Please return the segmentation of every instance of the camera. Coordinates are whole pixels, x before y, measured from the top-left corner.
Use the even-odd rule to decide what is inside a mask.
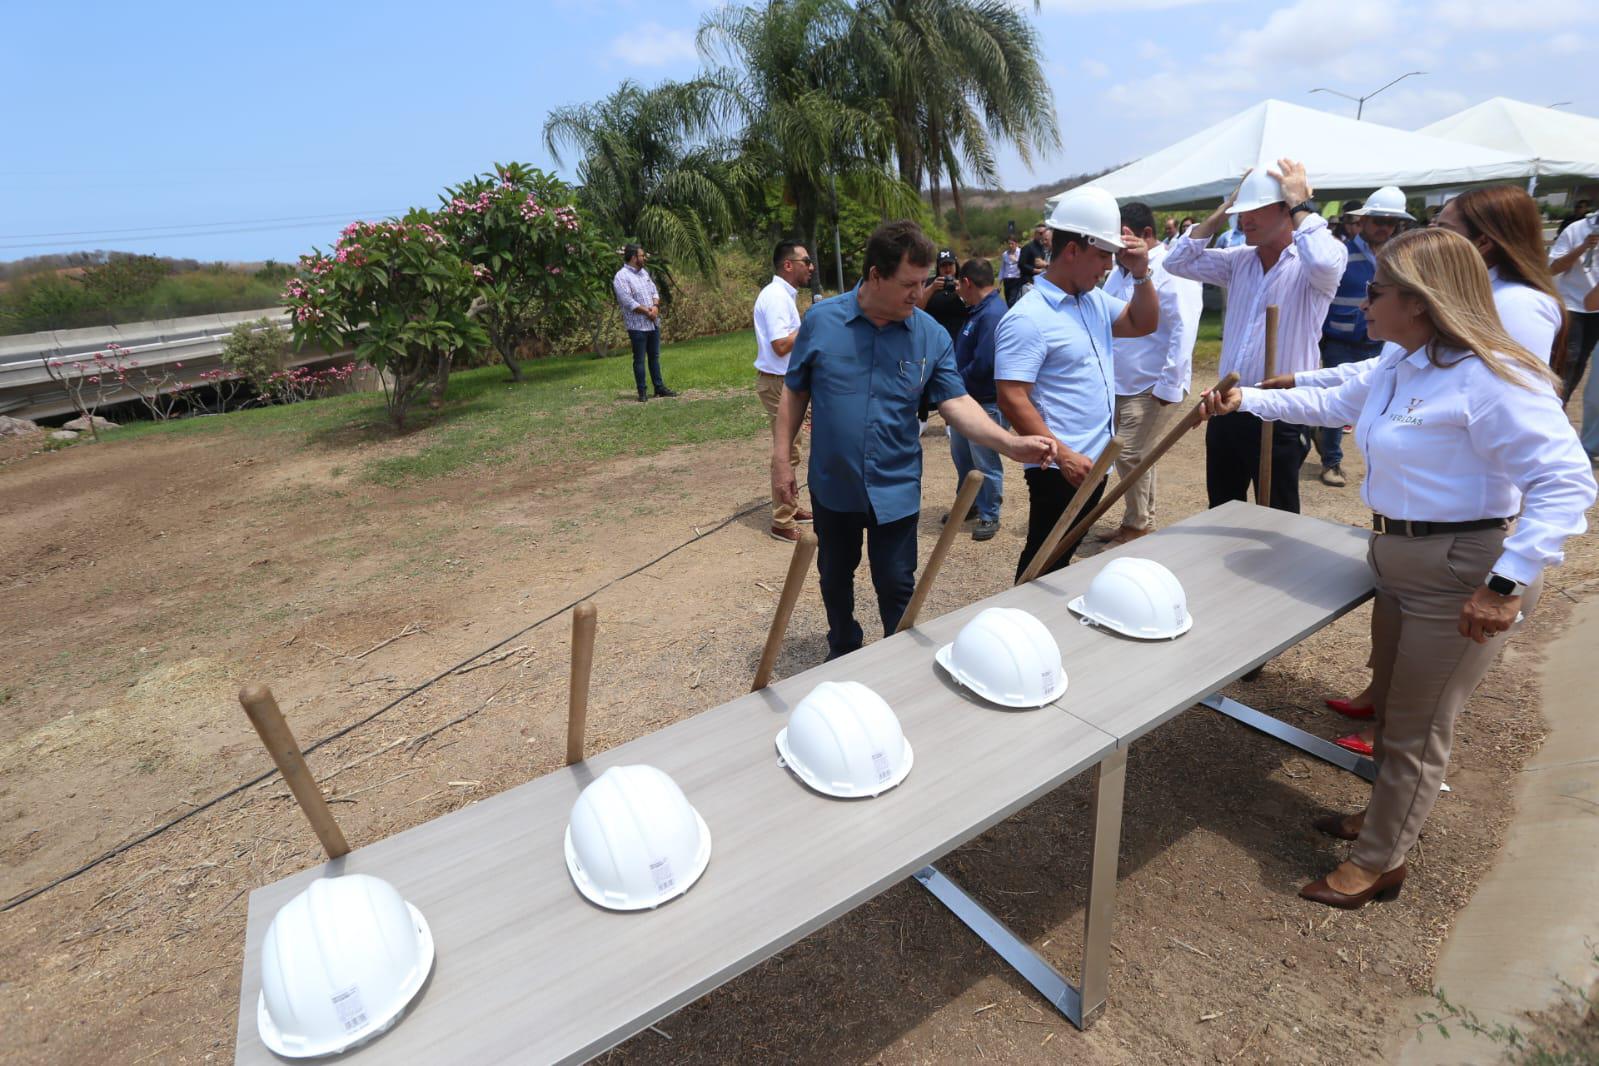
[[[940,278],[944,292],[955,292],[957,288],[957,278],[951,274]]]

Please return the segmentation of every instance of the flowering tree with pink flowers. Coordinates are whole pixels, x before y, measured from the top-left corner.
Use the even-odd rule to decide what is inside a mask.
[[[396,429],[403,429],[406,412],[422,387],[432,382],[434,406],[440,404],[455,354],[484,347],[489,339],[471,311],[480,284],[474,270],[440,228],[440,219],[433,213],[415,208],[401,220],[352,223],[343,230],[330,255],[317,251],[300,259],[298,273],[287,282],[283,298],[291,313],[296,346],[317,342],[332,351],[352,347],[357,357],[384,372],[383,378],[390,417]]]
[[[442,194],[438,228],[455,243],[461,255],[471,263],[478,286],[478,317],[515,380],[522,380],[518,351],[547,349],[549,339],[586,320],[608,298],[616,257],[593,225],[587,224],[574,205],[575,191],[553,176],[515,161],[451,187]]]

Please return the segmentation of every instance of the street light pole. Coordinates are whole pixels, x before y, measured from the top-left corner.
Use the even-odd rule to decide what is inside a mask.
[[[1361,120],[1363,113],[1363,107],[1365,102],[1408,77],[1424,75],[1428,72],[1413,71],[1403,74],[1368,94],[1358,97],[1330,88],[1315,88],[1309,91],[1312,93],[1323,92],[1338,96],[1357,103],[1357,121]]]

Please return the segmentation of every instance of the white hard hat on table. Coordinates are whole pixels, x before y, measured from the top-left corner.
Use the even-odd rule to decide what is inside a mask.
[[[1152,640],[1174,639],[1192,628],[1192,619],[1186,607],[1186,595],[1178,579],[1168,568],[1152,560],[1125,556],[1108,562],[1094,578],[1085,593],[1068,604],[1069,609],[1078,614],[1084,624],[1091,624],[1134,638]]]
[[[777,734],[776,745],[785,765],[810,788],[827,795],[845,798],[873,797],[901,783],[912,769],[913,753],[894,712],[876,692],[860,682],[820,682],[795,708],[786,727]]]
[[[423,985],[434,961],[434,943],[425,919],[388,882],[368,875],[354,874],[316,880],[277,912],[268,929],[261,949],[261,990],[258,1000],[257,1025],[263,1043],[277,1055],[292,1058],[318,1057],[339,1052],[371,1039],[392,1026]]]
[[[1244,177],[1239,187],[1237,197],[1227,213],[1231,215],[1235,215],[1272,204],[1286,201],[1278,178],[1271,176],[1267,167],[1257,166]]]
[[[1089,238],[1092,246],[1105,250],[1118,251],[1124,249],[1120,212],[1117,202],[1111,194],[1097,187],[1083,186],[1067,191],[1057,200],[1045,223],[1051,229],[1080,234]]]
[[[939,648],[934,659],[956,682],[988,701],[1010,707],[1039,707],[1056,699],[1066,691],[1068,680],[1063,668],[1058,645],[1044,623],[1025,611],[1009,608],[987,608],[965,625],[952,643]]]
[[[1396,186],[1389,185],[1378,189],[1366,199],[1362,208],[1353,212],[1355,216],[1400,219],[1415,221],[1406,209],[1406,198],[1404,192]]]
[[[583,896],[600,907],[616,910],[642,910],[657,906],[686,892],[707,868],[712,844],[709,828],[669,774],[649,765],[614,766],[582,790],[572,810],[565,838],[565,856],[571,878]]]

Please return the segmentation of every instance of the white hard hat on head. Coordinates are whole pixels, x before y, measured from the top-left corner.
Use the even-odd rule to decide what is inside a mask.
[[[1244,177],[1239,187],[1235,202],[1228,210],[1228,214],[1235,215],[1286,200],[1281,185],[1277,178],[1271,176],[1267,167],[1258,165]]]
[[[1039,707],[1060,697],[1067,688],[1067,677],[1063,668],[1058,643],[1041,621],[1023,610],[1008,608],[987,608],[965,625],[952,643],[939,648],[934,658],[958,683],[988,701],[1009,707]]]
[[[863,683],[851,682],[821,682],[795,708],[786,727],[777,734],[776,745],[785,765],[808,786],[822,794],[846,798],[874,797],[902,782],[912,768],[913,752],[891,707],[875,692]]]
[[[585,788],[573,806],[565,838],[565,857],[572,879],[583,896],[600,907],[616,910],[642,910],[657,906],[686,892],[707,868],[712,844],[708,826],[669,775],[649,765],[614,766]]]
[[[1103,250],[1118,251],[1124,249],[1120,212],[1116,199],[1103,189],[1089,186],[1083,186],[1066,191],[1056,202],[1045,223],[1050,229],[1080,234],[1088,238],[1092,245]]]
[[[292,1059],[332,1055],[373,1038],[393,1025],[423,986],[434,960],[434,943],[425,919],[387,882],[368,875],[354,874],[316,880],[276,912],[261,948],[261,986],[256,1017],[262,1042],[276,1054]]]
[[[1188,631],[1193,624],[1186,606],[1186,595],[1176,576],[1166,567],[1152,560],[1133,557],[1113,559],[1093,578],[1085,594],[1068,603],[1068,608],[1079,615],[1084,625],[1095,625],[1134,638],[1152,640],[1172,639]]]
[[[1360,217],[1388,218],[1414,221],[1414,217],[1407,212],[1405,194],[1400,188],[1390,185],[1378,189],[1366,199],[1362,208],[1351,213]]]

